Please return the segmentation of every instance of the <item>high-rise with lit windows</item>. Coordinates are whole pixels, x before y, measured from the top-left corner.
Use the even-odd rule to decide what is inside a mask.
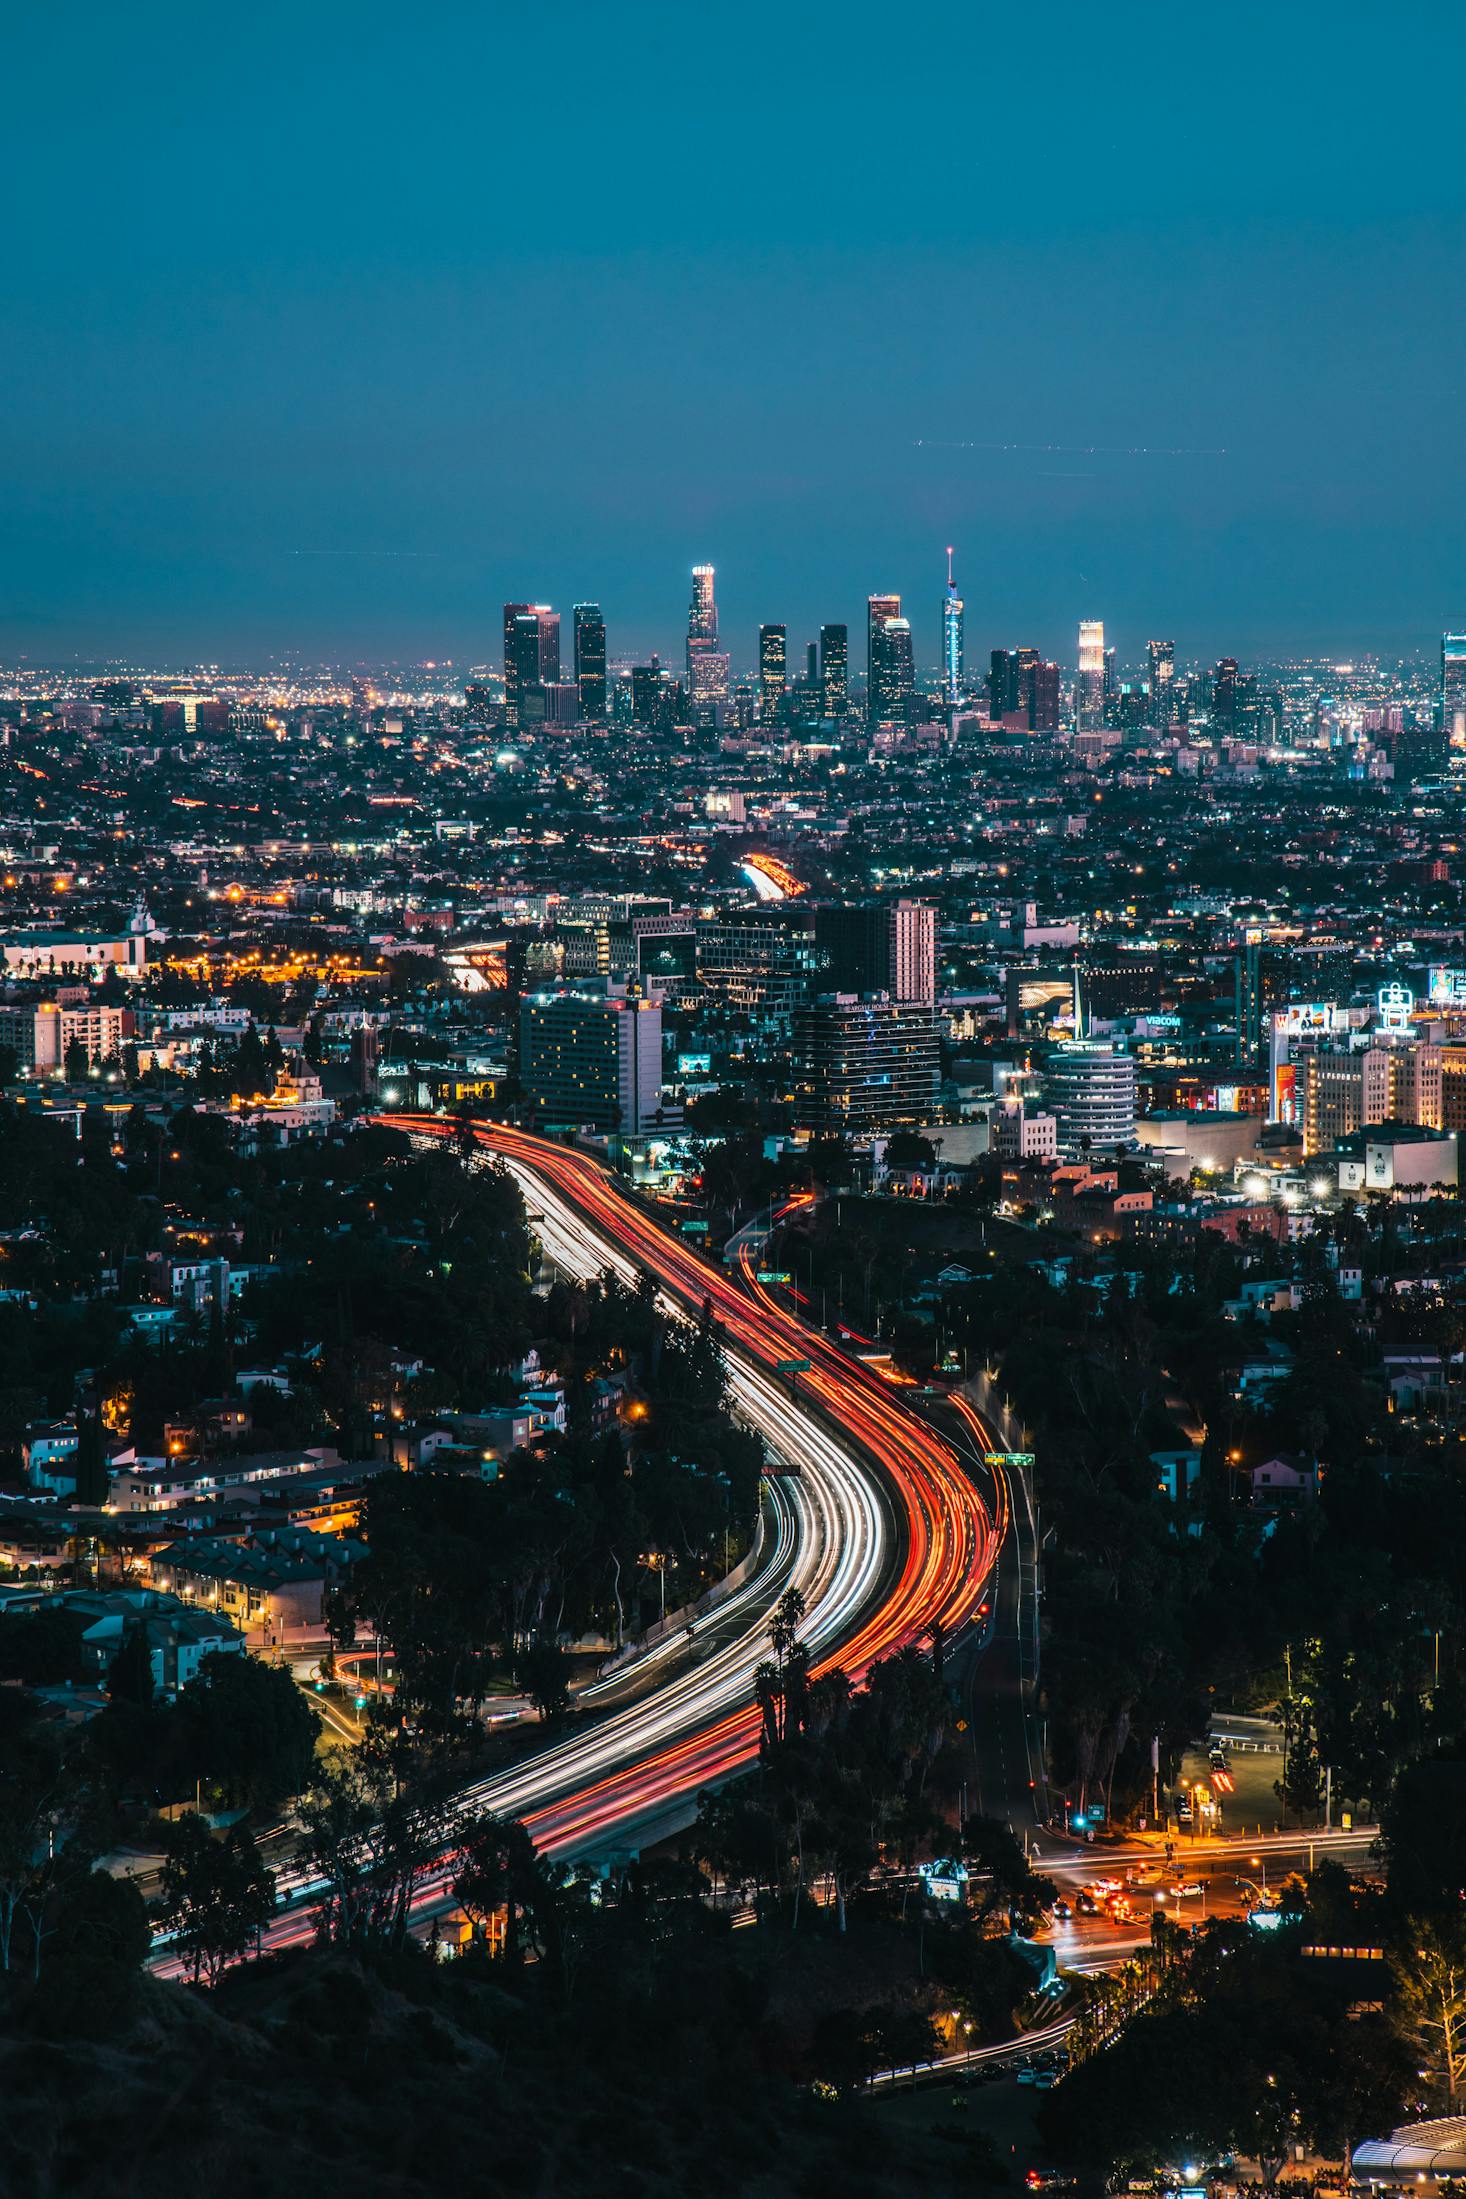
[[[1441,733],[1444,746],[1454,752],[1466,751],[1466,632],[1443,634],[1441,646]]]
[[[1078,731],[1102,730],[1105,720],[1106,653],[1103,620],[1085,620],[1080,622],[1078,638],[1078,661],[1075,703],[1075,724]]]
[[[521,724],[521,707],[526,690],[558,684],[560,675],[560,615],[546,604],[505,604],[504,609],[504,669],[506,720],[512,726]]]
[[[848,663],[848,628],[843,624],[826,624],[821,627],[819,650],[822,709],[825,717],[835,719],[844,718],[849,706]]]
[[[763,624],[759,630],[760,717],[764,724],[776,723],[782,712],[787,685],[787,630],[784,624]]]
[[[574,607],[574,651],[575,675],[581,719],[591,723],[603,722],[607,714],[607,674],[605,622],[600,606],[594,603],[581,603]]]
[[[868,715],[871,725],[906,722],[914,688],[914,661],[910,623],[902,616],[900,595],[876,595],[868,598]]]
[[[961,699],[964,689],[964,603],[956,588],[953,573],[953,549],[949,546],[947,552],[947,580],[942,609],[942,635],[944,700],[953,708]]]
[[[1147,643],[1148,671],[1148,715],[1152,726],[1163,727],[1169,725],[1175,672],[1175,645],[1173,641],[1152,640]]]

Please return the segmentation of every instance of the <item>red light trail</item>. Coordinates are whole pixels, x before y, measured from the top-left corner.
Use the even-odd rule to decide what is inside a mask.
[[[975,1615],[1002,1537],[951,1443],[894,1399],[878,1378],[782,1307],[758,1281],[746,1247],[741,1257],[745,1288],[667,1234],[619,1191],[604,1170],[587,1155],[501,1125],[474,1125],[478,1146],[546,1185],[591,1228],[649,1274],[689,1314],[709,1304],[732,1352],[772,1376],[793,1360],[809,1361],[808,1370],[792,1377],[800,1402],[834,1425],[877,1465],[898,1513],[903,1550],[898,1576],[855,1621],[852,1631],[814,1664],[816,1674],[838,1665],[858,1681],[877,1660],[941,1627],[950,1633]],[[554,1802],[525,1819],[541,1847],[573,1853],[696,1789],[726,1778],[757,1756],[758,1711],[749,1703]],[[439,1118],[392,1115],[378,1119],[415,1134],[445,1137],[452,1132]]]

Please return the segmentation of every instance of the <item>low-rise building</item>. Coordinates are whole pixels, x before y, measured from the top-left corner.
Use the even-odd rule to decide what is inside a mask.
[[[261,1632],[267,1645],[284,1641],[289,1635],[320,1631],[327,1594],[342,1582],[365,1549],[361,1543],[299,1527],[260,1525],[240,1539],[220,1536],[187,1537],[152,1555],[148,1573],[154,1587],[220,1613],[248,1633]]]

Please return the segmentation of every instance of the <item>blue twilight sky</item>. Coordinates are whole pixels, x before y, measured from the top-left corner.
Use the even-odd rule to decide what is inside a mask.
[[[15,11],[7,31],[0,324],[0,655],[497,659],[501,599],[602,600],[612,651],[679,650],[691,563],[717,563],[725,643],[749,660],[759,618],[787,620],[792,654],[825,617],[860,622],[871,589],[901,590],[932,661],[945,543],[956,544],[972,654],[1025,640],[1070,661],[1077,618],[1102,615],[1124,660],[1160,631],[1197,654],[1430,647],[1444,624],[1466,622],[1465,13],[1456,1],[1365,7],[1359,0],[901,9],[859,1],[605,7],[257,0],[243,8],[57,0]]]

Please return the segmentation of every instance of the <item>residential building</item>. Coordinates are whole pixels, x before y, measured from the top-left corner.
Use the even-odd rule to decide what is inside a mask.
[[[636,981],[608,976],[565,979],[528,995],[520,1005],[519,1070],[523,1090],[538,1120],[547,1125],[580,1126],[637,1135],[652,1129],[663,1117],[662,1072],[662,1012],[660,1002],[645,995]]]
[[[886,994],[865,997],[838,993],[823,995],[795,1011],[795,1104],[800,1121],[814,1129],[863,1133],[906,1124],[928,1124],[935,1118],[940,1052],[935,1013],[928,1005],[896,1001]]]

